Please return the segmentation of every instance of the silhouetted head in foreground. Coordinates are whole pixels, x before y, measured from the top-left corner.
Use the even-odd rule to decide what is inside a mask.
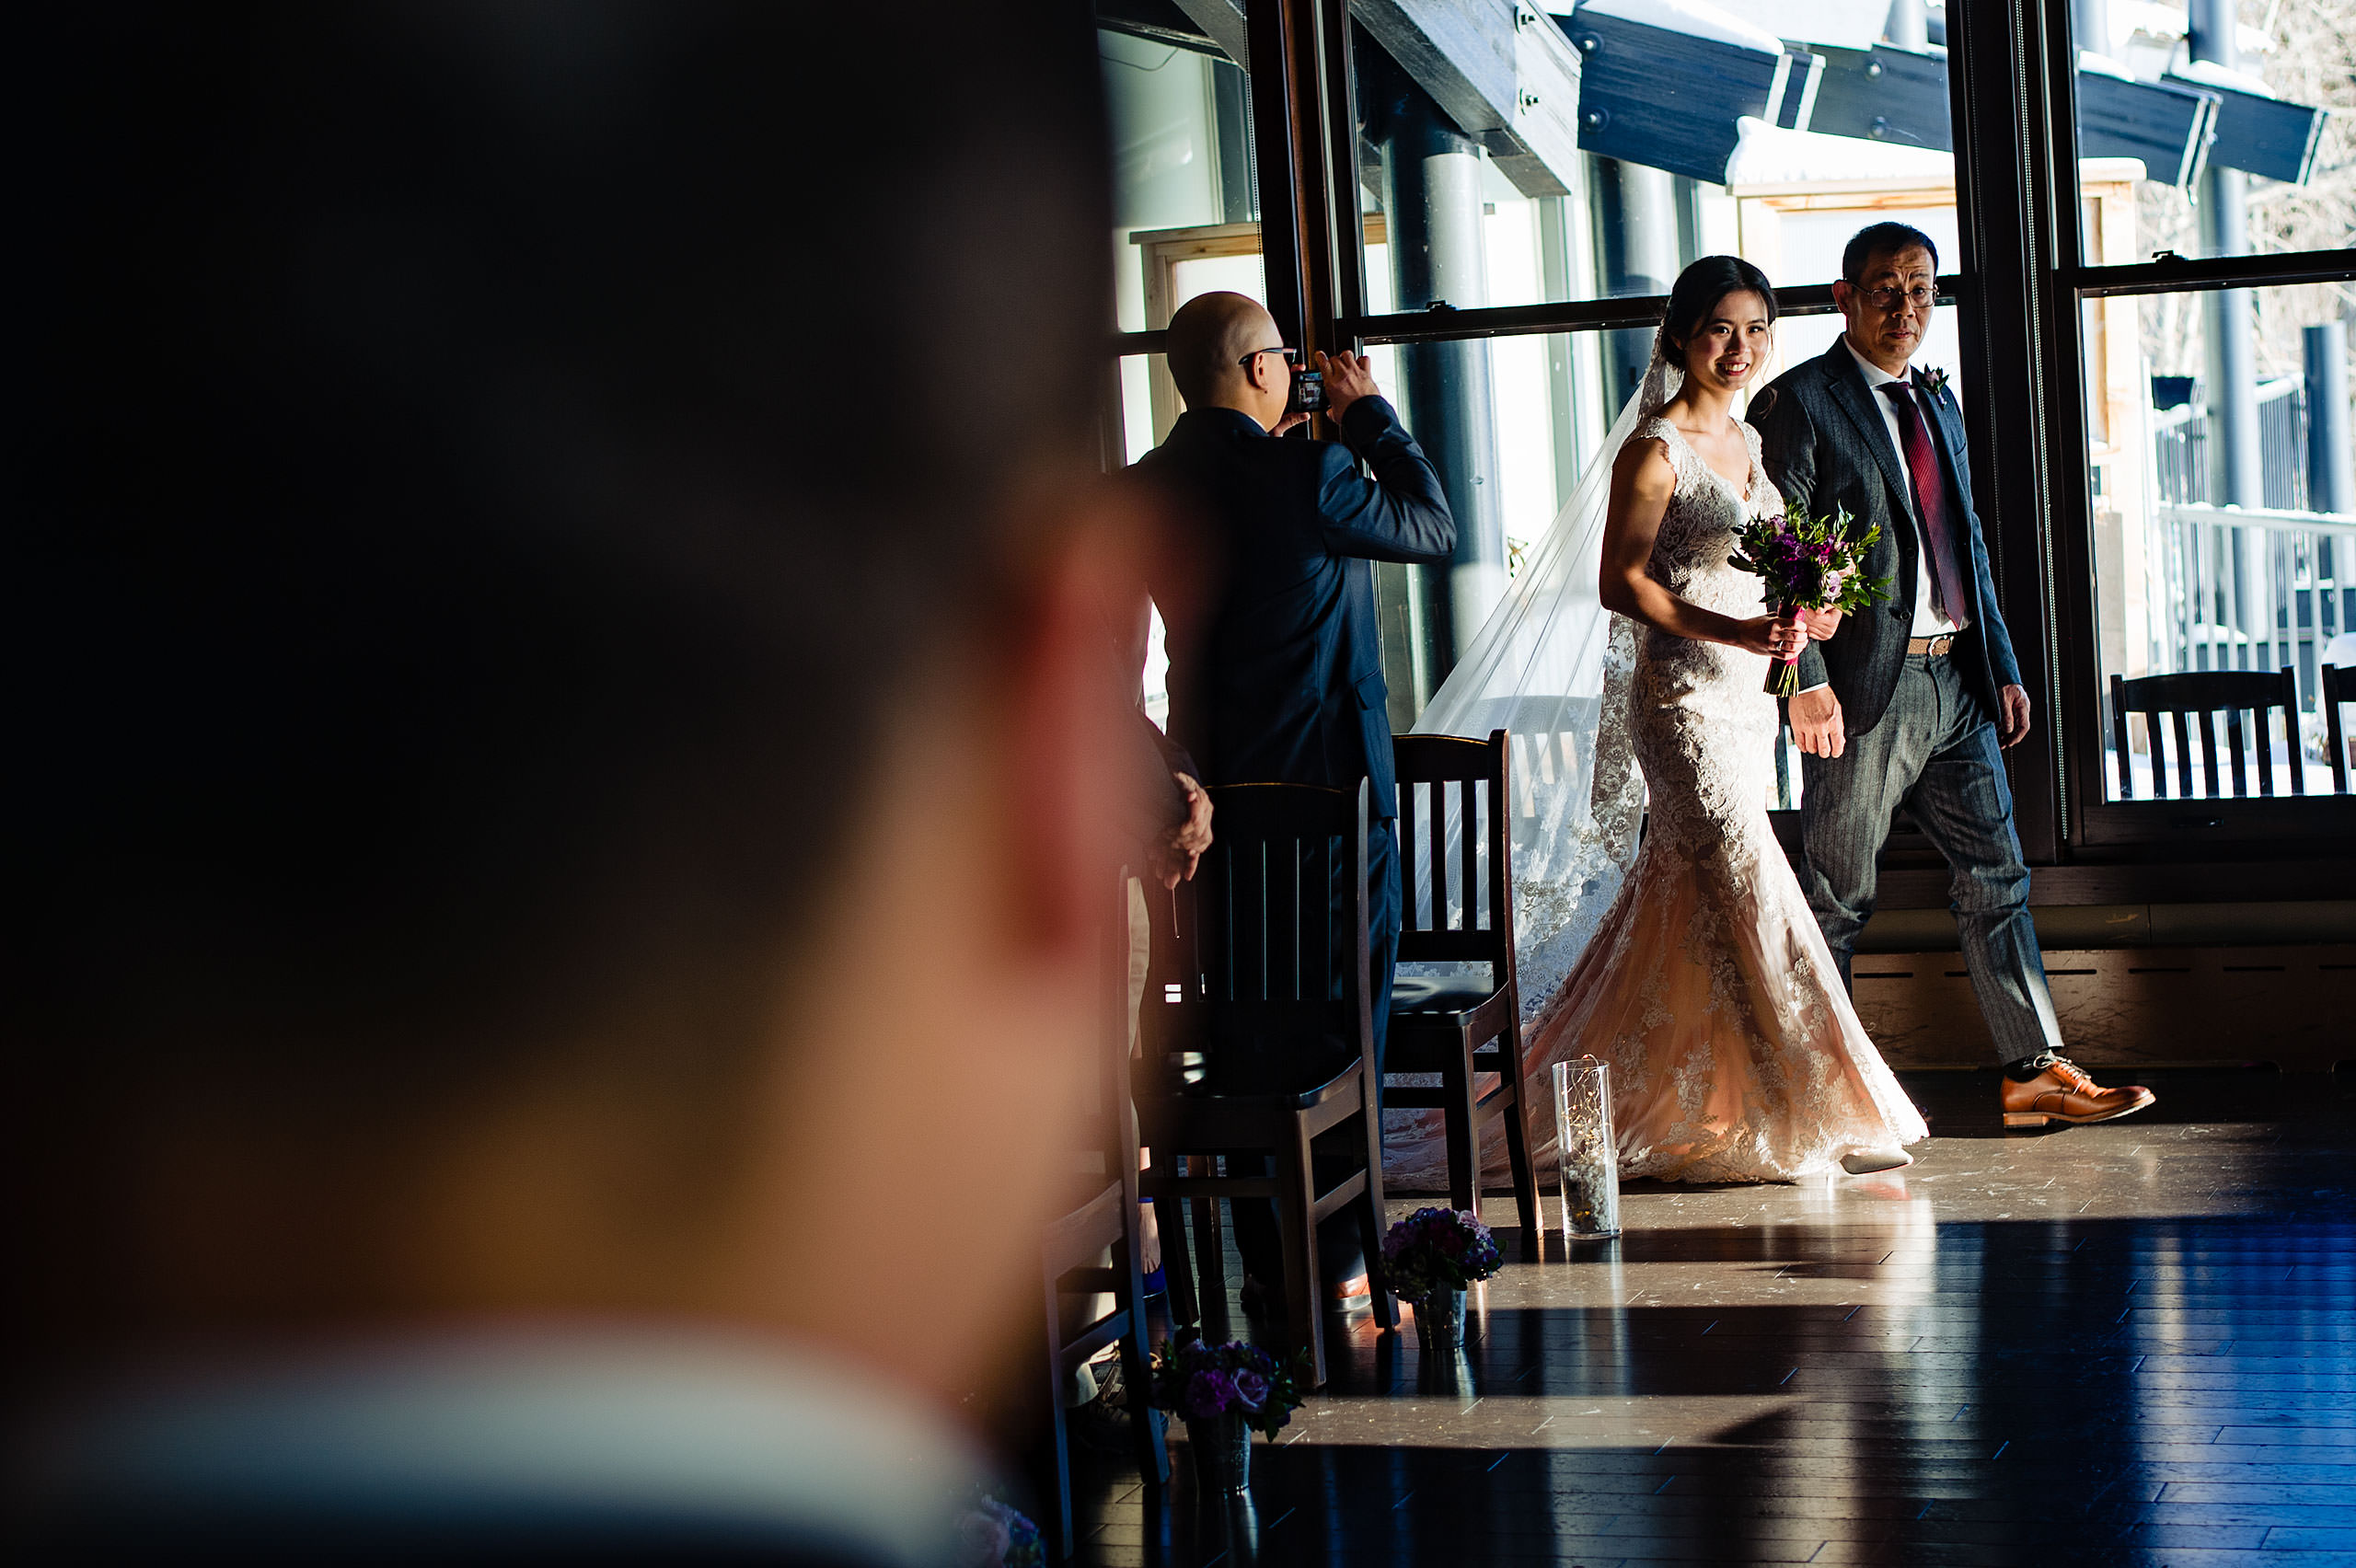
[[[1093,430],[1108,227],[1090,36],[1027,7],[672,5],[51,8],[17,29],[6,99],[18,150],[17,390],[6,453],[14,783],[6,1149],[14,1389],[22,1397],[157,1346],[499,1318],[728,1323],[850,1359],[941,1401],[998,1371],[1058,1142],[1051,1126],[1097,1026],[1090,921],[1112,882],[1100,805],[1109,706],[1091,576],[1105,555]],[[956,53],[918,93],[862,93],[925,39]]]

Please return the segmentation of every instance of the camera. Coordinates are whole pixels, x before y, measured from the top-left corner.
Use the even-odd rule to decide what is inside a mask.
[[[1320,372],[1304,368],[1295,368],[1292,373],[1286,409],[1287,413],[1307,413],[1322,410],[1326,405],[1323,379]]]

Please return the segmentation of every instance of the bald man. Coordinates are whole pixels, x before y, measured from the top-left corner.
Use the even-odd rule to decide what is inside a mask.
[[[1136,467],[1179,502],[1197,542],[1193,580],[1161,572],[1150,584],[1165,618],[1170,662],[1170,734],[1200,763],[1206,784],[1275,781],[1351,789],[1369,778],[1376,821],[1369,843],[1373,1026],[1379,1056],[1384,1043],[1401,905],[1390,725],[1369,560],[1442,566],[1449,559],[1457,530],[1437,474],[1356,354],[1316,355],[1341,443],[1276,439],[1307,418],[1287,412],[1294,357],[1266,310],[1245,295],[1218,292],[1192,299],[1172,319],[1167,350],[1171,372],[1187,408],[1167,439]],[[1264,1301],[1279,1277],[1272,1210],[1248,1203],[1236,1207],[1238,1246]],[[1335,1235],[1328,1258],[1355,1251],[1352,1232]]]

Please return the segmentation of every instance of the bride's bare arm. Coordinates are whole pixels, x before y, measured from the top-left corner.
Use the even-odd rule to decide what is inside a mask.
[[[1693,604],[1651,577],[1646,569],[1677,477],[1661,440],[1645,439],[1629,441],[1615,459],[1603,541],[1599,592],[1603,605],[1656,629],[1684,638],[1725,643],[1766,655],[1786,652],[1785,640],[1807,633],[1770,616],[1738,619]]]

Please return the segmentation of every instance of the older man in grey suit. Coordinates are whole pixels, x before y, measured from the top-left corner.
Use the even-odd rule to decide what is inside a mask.
[[[1824,515],[1838,507],[1882,532],[1866,566],[1896,582],[1892,603],[1854,617],[1832,640],[1808,644],[1788,717],[1804,755],[1804,888],[1846,982],[1857,938],[1876,905],[1877,857],[1898,809],[1904,804],[1955,870],[1952,893],[1965,961],[2004,1069],[2000,1100],[2006,1126],[2102,1121],[2149,1106],[2154,1096],[2140,1085],[2104,1089],[2065,1057],[2027,902],[2028,884],[2000,751],[2027,736],[2032,710],[1995,596],[1986,549],[1973,505],[1962,416],[1942,376],[1910,369],[1934,306],[1937,248],[1929,236],[1908,225],[1881,222],[1860,231],[1849,243],[1834,294],[1847,329],[1824,354],[1788,372],[1760,396],[1750,417],[1761,433],[1767,469],[1794,512]]]

